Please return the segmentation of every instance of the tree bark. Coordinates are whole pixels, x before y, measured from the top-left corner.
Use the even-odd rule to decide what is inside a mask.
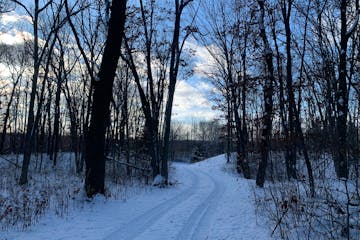
[[[290,16],[291,12],[292,4],[292,0],[282,0],[282,14],[285,28],[286,46],[286,87],[288,99],[288,119],[289,127],[288,125],[287,144],[288,154],[286,160],[288,179],[292,178],[297,179],[296,168],[296,138],[295,119],[295,115],[296,109],[294,91],[293,87],[292,68],[291,40]]]
[[[32,139],[34,132],[34,111],[35,99],[37,88],[37,83],[39,72],[40,65],[39,61],[39,57],[38,52],[39,54],[38,30],[38,18],[39,0],[35,0],[35,11],[33,25],[34,40],[33,53],[33,70],[34,70],[32,78],[31,91],[30,97],[28,117],[25,137],[23,154],[24,154],[21,173],[20,179],[19,181],[20,185],[26,184],[28,180],[27,181],[28,170],[30,162],[30,158],[32,145]]]
[[[273,84],[275,80],[274,76],[273,57],[273,53],[268,41],[266,34],[264,22],[265,14],[264,0],[258,0],[259,8],[260,6],[261,15],[259,20],[260,34],[264,45],[265,59],[267,76],[265,77],[265,81],[263,86],[264,102],[263,127],[261,137],[261,158],[259,164],[256,181],[257,186],[262,187],[264,186],[267,165],[269,157],[270,149],[272,122],[273,100],[272,98],[273,92]]]
[[[109,22],[108,34],[105,46],[103,57],[98,76],[99,81],[94,84],[93,98],[91,119],[89,129],[86,138],[86,145],[85,160],[86,164],[85,181],[85,189],[88,197],[92,197],[96,194],[104,194],[105,168],[105,158],[104,154],[105,148],[105,136],[106,128],[110,120],[110,102],[112,94],[112,89],[118,61],[120,54],[122,40],[124,31],[126,6],[126,0],[113,0],[111,8],[111,14]]]
[[[338,86],[336,94],[337,119],[336,123],[337,137],[337,142],[336,146],[337,151],[334,163],[337,177],[342,178],[348,178],[348,172],[347,149],[347,126],[348,104],[347,79],[347,48],[348,38],[346,33],[347,31],[347,0],[342,0],[340,4],[341,20],[340,52],[339,61],[339,65],[338,72],[339,70],[338,81]]]
[[[183,9],[192,1],[183,1],[175,0],[175,17],[173,38],[171,48],[171,54],[169,76],[168,97],[167,99],[165,112],[164,125],[164,132],[162,156],[161,174],[165,179],[165,185],[168,181],[168,165],[169,145],[170,141],[171,121],[172,109],[175,90],[176,85],[180,59],[181,49],[179,43],[181,16]]]

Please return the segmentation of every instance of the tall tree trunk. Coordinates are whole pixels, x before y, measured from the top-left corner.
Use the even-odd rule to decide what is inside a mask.
[[[273,57],[273,53],[268,41],[267,37],[264,23],[265,13],[264,1],[258,0],[258,5],[259,3],[261,13],[259,21],[260,33],[264,46],[265,57],[266,69],[266,73],[265,81],[263,86],[264,102],[263,127],[261,137],[261,158],[259,164],[256,181],[257,186],[262,187],[264,186],[267,165],[269,157],[270,150],[271,132],[272,127],[273,95],[273,84],[275,80],[274,76]]]
[[[341,18],[340,48],[339,65],[338,86],[336,94],[337,119],[336,123],[337,137],[337,141],[336,145],[337,150],[334,163],[337,176],[340,178],[347,178],[348,176],[347,144],[347,126],[348,104],[347,79],[347,45],[348,41],[347,30],[347,0],[341,0],[340,6]]]
[[[61,84],[62,78],[61,80],[62,75],[60,72],[57,81],[57,86],[55,96],[55,109],[53,133],[52,146],[52,155],[53,165],[56,166],[57,162],[57,155],[59,147],[59,136],[60,116],[60,100],[61,88]]]
[[[300,118],[301,96],[301,84],[300,84],[299,91],[298,108],[294,103],[295,126],[296,135],[298,139],[300,144],[300,148],[302,149],[303,153],[308,174],[310,191],[310,195],[314,198],[315,192],[315,188],[312,167],[308,153],[307,147],[306,147],[304,135],[302,131]],[[291,2],[290,0],[289,5],[289,9],[287,15],[286,25],[287,27],[286,34],[286,38],[290,40],[286,41],[289,45],[287,53],[289,56],[288,60],[291,60],[291,53],[290,48],[291,38],[290,23],[289,18],[290,20]],[[304,35],[303,49],[302,52],[300,72],[300,82],[302,81],[305,51],[306,47],[306,43],[305,38],[306,40],[307,31],[308,17],[306,17]],[[309,3],[307,11],[308,12],[310,5],[310,1]],[[291,77],[292,79],[292,74]]]
[[[59,146],[59,138],[60,116],[60,99],[61,95],[62,83],[64,75],[65,66],[64,65],[64,53],[62,44],[60,39],[58,38],[57,37],[60,47],[59,66],[56,70],[56,66],[53,66],[55,73],[57,81],[56,82],[55,103],[54,125],[53,138],[51,143],[52,145],[51,147],[52,151],[51,158],[53,162],[53,166],[56,166],[57,162],[57,157]]]
[[[291,145],[289,139],[289,133],[286,112],[285,105],[284,86],[283,65],[281,55],[278,44],[277,40],[276,31],[276,21],[274,15],[272,15],[272,35],[276,52],[277,71],[277,75],[279,83],[279,110],[282,132],[282,133],[285,137],[285,159],[286,171],[289,178],[290,174],[290,163],[291,161],[290,156],[292,146]]]
[[[51,159],[51,141],[52,131],[51,112],[52,94],[52,90],[50,84],[48,84],[48,97],[45,109],[46,110],[47,120],[47,139],[46,152],[50,157]]]
[[[226,92],[226,96],[227,114],[226,118],[227,124],[227,138],[226,136],[227,146],[226,150],[227,158],[227,163],[231,162],[230,161],[231,154],[232,148],[232,137],[233,139],[232,132],[232,110],[230,98],[230,92],[228,87],[227,86]]]
[[[34,43],[33,50],[33,72],[30,98],[27,124],[24,144],[23,155],[23,160],[20,179],[19,181],[20,185],[26,184],[28,181],[27,177],[28,175],[28,170],[30,162],[32,144],[33,140],[34,130],[34,112],[35,98],[37,90],[37,84],[39,73],[40,66],[39,59],[38,23],[39,13],[38,15],[39,4],[39,0],[35,0],[35,11],[33,23],[33,30],[34,36],[33,45]]]
[[[78,129],[77,112],[75,104],[72,99],[70,93],[68,85],[68,80],[69,79],[65,78],[65,83],[63,88],[62,89],[66,101],[69,114],[70,122],[70,126],[71,146],[71,150],[74,154],[75,156],[76,172],[79,173],[82,171],[82,162],[80,158],[79,159],[78,134]]]
[[[292,0],[282,0],[282,14],[285,28],[286,46],[286,87],[288,99],[288,119],[289,127],[287,143],[289,148],[289,154],[287,159],[287,173],[289,178],[297,179],[296,168],[296,140],[295,117],[296,108],[295,99],[293,86],[292,67],[291,40],[290,17],[292,6]]]
[[[340,23],[341,27],[340,32],[340,50],[339,63],[338,72],[339,70],[336,95],[337,119],[336,123],[337,137],[337,151],[334,162],[336,173],[339,178],[348,178],[348,158],[347,129],[348,103],[349,94],[347,80],[347,56],[348,40],[356,30],[358,25],[360,12],[358,0],[355,1],[356,16],[352,24],[349,28],[347,27],[348,21],[347,14],[348,4],[349,4],[347,0],[341,0],[340,5]]]
[[[33,46],[33,74],[32,78],[30,99],[28,111],[28,115],[26,127],[24,144],[23,151],[24,154],[19,184],[22,185],[27,183],[27,178],[33,144],[38,123],[40,121],[42,106],[44,99],[44,95],[45,83],[47,79],[49,72],[49,66],[51,61],[51,57],[55,43],[56,36],[58,32],[62,25],[59,22],[59,16],[61,11],[61,7],[57,10],[56,14],[57,16],[51,27],[53,29],[48,35],[44,44],[41,45],[41,50],[40,52],[38,30],[39,14],[46,9],[50,5],[54,3],[51,1],[45,3],[43,7],[39,8],[39,0],[35,0],[34,18],[32,18],[33,24],[33,31],[34,35]],[[45,67],[44,78],[39,100],[36,116],[34,111],[35,107],[35,98],[37,94],[37,88],[41,62],[45,59],[47,59]],[[52,42],[50,45],[50,40]]]
[[[191,31],[189,31],[183,40],[180,47],[179,41],[181,24],[181,17],[183,9],[194,0],[175,0],[175,17],[173,37],[172,41],[171,50],[169,76],[168,96],[166,104],[164,122],[164,135],[163,142],[162,159],[161,175],[165,178],[165,182],[167,185],[168,177],[168,160],[170,139],[171,125],[171,119],[173,102],[179,67],[180,60],[180,56],[182,51],[183,45],[186,39],[189,35]]]
[[[106,128],[110,119],[110,110],[109,110],[112,93],[112,89],[118,61],[120,54],[122,40],[124,31],[126,6],[126,0],[113,0],[111,8],[111,14],[109,22],[108,33],[101,65],[98,76],[99,81],[94,84],[93,98],[91,120],[88,133],[86,137],[86,153],[85,160],[86,164],[85,181],[85,189],[88,197],[91,197],[98,193],[104,194],[105,168],[105,158],[104,154],[105,148],[105,136]]]
[[[183,7],[179,2],[179,0],[175,0],[175,18],[173,38],[171,48],[171,55],[170,64],[169,77],[168,98],[166,103],[164,125],[164,143],[162,155],[162,161],[161,174],[165,179],[166,184],[168,180],[168,164],[169,146],[170,140],[171,122],[171,118],[173,101],[177,79],[178,70],[180,54],[179,43],[180,27],[181,15]]]
[[[242,59],[242,92],[241,97],[242,117],[242,134],[243,154],[246,161],[247,159],[247,154],[248,134],[246,116],[246,109],[247,89],[247,73],[246,75],[247,69],[246,63],[247,53],[247,46],[248,34],[248,30],[246,29],[245,37],[244,42],[244,47],[243,51],[241,55]],[[248,166],[248,170],[249,172],[247,175],[248,178],[250,178],[250,169]]]

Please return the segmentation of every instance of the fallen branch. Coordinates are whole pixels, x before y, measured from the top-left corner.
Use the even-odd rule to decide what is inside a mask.
[[[21,168],[21,166],[20,166],[16,163],[15,163],[8,159],[1,156],[0,155],[0,159],[2,159],[10,163],[16,167],[19,168]]]
[[[272,237],[275,232],[278,226],[281,224],[282,220],[287,212],[289,208],[286,208],[282,215],[279,219],[276,225],[271,234]]]
[[[151,170],[149,169],[140,167],[129,163],[120,161],[114,158],[107,156],[106,159],[109,160],[113,161],[119,164],[127,166],[135,169],[142,170],[142,171],[150,173]]]

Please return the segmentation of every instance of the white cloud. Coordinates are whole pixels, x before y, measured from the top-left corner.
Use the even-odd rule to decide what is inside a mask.
[[[196,39],[191,39],[185,43],[185,48],[195,50],[194,71],[195,75],[199,77],[207,77],[207,74],[212,73],[216,67],[216,62],[209,52],[208,49],[213,52],[215,53],[218,51],[217,47],[210,45],[212,46],[203,46],[197,43]]]
[[[0,43],[5,44],[9,44],[7,45],[14,44],[20,44],[24,43],[24,41],[33,39],[33,35],[25,31],[19,31],[15,29],[14,29],[8,32],[0,32]]]
[[[209,93],[214,92],[216,90],[214,86],[209,82],[200,81],[198,85],[199,89],[202,89],[202,91],[205,91]]]
[[[18,13],[12,12],[8,12],[10,13],[4,13],[0,15],[0,43],[5,44],[20,44],[24,43],[25,40],[29,40],[33,39],[33,36],[29,32],[20,30],[20,29],[24,29],[25,26],[30,26],[29,23],[31,23],[31,19],[29,16],[23,15],[19,15]]]
[[[0,63],[0,71],[1,73],[0,78],[5,78],[3,79],[10,77],[11,75],[10,69],[9,68],[6,64],[2,63]]]
[[[195,51],[193,61],[194,76],[187,81],[178,81],[175,93],[173,112],[173,119],[182,122],[189,123],[193,120],[211,120],[219,116],[219,112],[212,109],[212,104],[209,99],[209,95],[214,91],[214,87],[210,82],[206,81],[207,75],[213,71],[216,64],[215,61],[209,53],[206,47],[201,45],[194,39],[190,38],[185,45],[185,49]],[[210,46],[211,50],[212,46]]]
[[[178,81],[175,93],[174,100],[173,115],[173,119],[179,121],[184,122],[188,122],[193,119],[204,120],[211,120],[217,116],[217,112],[211,109],[211,103],[209,102],[201,88],[196,88],[185,81]]]
[[[20,15],[14,12],[9,12],[11,13],[7,13],[1,14],[0,18],[0,22],[5,25],[13,24],[16,23],[24,21],[31,23],[31,18],[28,16],[24,15]]]

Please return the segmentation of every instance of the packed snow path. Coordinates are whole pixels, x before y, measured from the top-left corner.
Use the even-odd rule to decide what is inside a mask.
[[[44,224],[40,224],[31,231],[17,235],[14,239],[87,239],[122,240],[134,239],[139,240],[167,240],[174,239],[179,240],[196,239],[207,240],[214,239],[218,240],[263,239],[270,239],[269,233],[264,227],[260,227],[256,222],[255,212],[253,204],[250,182],[225,171],[225,161],[223,155],[195,164],[175,164],[177,185],[166,189],[155,189],[136,196],[126,201],[95,201],[91,208],[80,211],[76,214],[72,214],[66,219],[58,219]]]

